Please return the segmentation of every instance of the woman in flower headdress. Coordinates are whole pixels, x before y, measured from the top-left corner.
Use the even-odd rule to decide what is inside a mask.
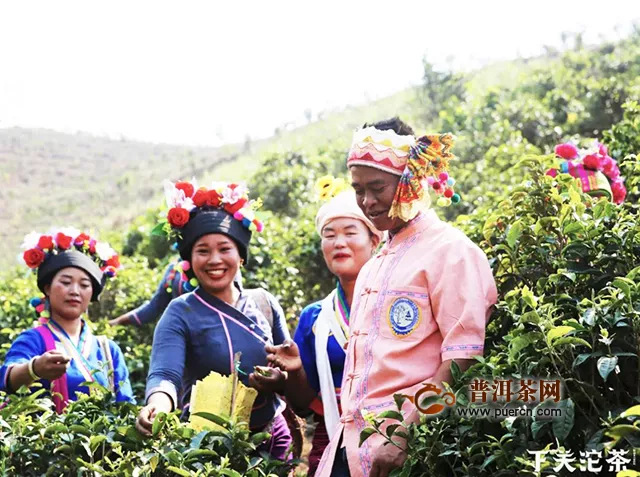
[[[191,281],[186,272],[182,267],[182,258],[173,261],[166,267],[161,280],[154,294],[151,299],[134,309],[125,313],[109,322],[111,326],[124,325],[130,325],[141,326],[156,320],[162,315],[171,300],[194,290],[196,285]],[[184,189],[188,192],[194,190],[194,186],[191,182],[177,181],[175,187]],[[239,270],[235,278],[237,288],[242,289],[242,278]],[[172,250],[177,248],[177,243],[172,246]]]
[[[195,288],[185,271],[182,268],[182,260],[180,259],[171,262],[165,269],[163,275],[153,296],[147,301],[133,310],[129,311],[114,319],[109,321],[110,326],[127,325],[134,325],[139,327],[156,320],[162,315],[166,308],[172,300],[186,293],[192,292]],[[242,289],[242,278],[239,270],[235,280],[238,289]]]
[[[190,183],[173,184],[165,181],[165,194],[170,205],[166,227],[177,239],[183,270],[197,280],[197,289],[171,301],[155,329],[146,393],[146,406],[141,409],[137,423],[140,432],[149,436],[156,414],[180,408],[187,414],[193,385],[213,372],[230,376],[236,369],[242,382],[257,389],[258,393],[250,418],[249,427],[253,432],[268,431],[272,437],[266,448],[274,458],[286,459],[291,442],[291,435],[282,414],[286,404],[274,391],[282,389],[285,374],[273,368],[268,376],[258,380],[253,368],[267,365],[265,344],[282,344],[289,336],[282,308],[271,294],[263,290],[266,306],[233,284],[236,272],[248,259],[248,246],[253,232],[262,230],[263,225],[254,215],[255,202],[250,202],[246,188],[236,184],[215,184],[210,188],[196,189]],[[240,365],[236,368],[234,359],[237,352],[241,352]],[[272,315],[273,327],[269,326],[267,315]]]
[[[354,190],[346,190],[345,181],[327,176],[319,180],[317,185],[321,198],[331,199],[318,210],[315,221],[317,231],[321,238],[322,251],[327,267],[337,278],[336,288],[324,299],[308,305],[301,313],[294,340],[278,347],[268,347],[269,359],[277,366],[288,372],[285,394],[290,403],[302,414],[312,411],[316,426],[309,458],[309,475],[313,476],[323,452],[339,421],[339,403],[345,356],[345,346],[349,336],[349,312],[353,299],[356,279],[362,267],[372,256],[383,236],[357,206]]]
[[[40,316],[41,325],[20,334],[12,344],[0,369],[0,390],[13,393],[22,386],[28,386],[37,381],[50,390],[58,412],[62,412],[69,400],[77,400],[77,392],[88,393],[88,388],[81,385],[86,382],[96,382],[113,391],[117,401],[134,402],[133,396],[123,355],[117,344],[105,337],[93,335],[88,325],[82,317],[91,302],[97,300],[107,279],[115,276],[120,265],[118,255],[110,246],[74,229],[64,229],[46,234],[31,233],[25,238],[23,259],[27,266],[36,272],[38,288],[46,295],[44,299],[37,298],[30,301]]]
[[[569,174],[573,177],[580,180],[580,184],[583,192],[595,197],[604,197],[618,205],[625,201],[627,192],[616,161],[608,155],[608,148],[604,145],[595,140],[590,148],[581,150],[573,143],[566,143],[557,145],[554,150],[557,157],[563,159],[559,169],[550,169],[546,174],[555,178],[559,172]]]

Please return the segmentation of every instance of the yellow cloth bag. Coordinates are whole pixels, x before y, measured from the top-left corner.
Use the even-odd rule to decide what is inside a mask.
[[[198,431],[206,428],[219,430],[220,426],[207,419],[193,415],[199,412],[205,412],[238,422],[249,422],[253,405],[258,393],[255,389],[245,386],[238,378],[237,369],[241,352],[235,354],[234,361],[234,369],[232,375],[224,376],[213,371],[205,378],[196,382],[192,387],[190,406],[190,427]]]

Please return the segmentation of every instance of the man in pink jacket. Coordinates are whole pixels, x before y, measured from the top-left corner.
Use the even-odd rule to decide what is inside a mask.
[[[429,205],[428,187],[440,192],[443,204],[459,200],[446,173],[452,139],[449,135],[414,138],[411,128],[396,118],[357,130],[347,161],[360,208],[379,230],[388,231],[388,241],[362,269],[356,283],[341,398],[342,414],[338,428],[324,454],[317,475],[324,477],[345,475],[383,477],[404,463],[406,454],[395,446],[384,446],[382,437],[374,434],[359,447],[359,435],[367,425],[364,416],[395,408],[393,395],[399,393],[412,396],[427,383],[440,384],[451,380],[450,369],[452,359],[464,370],[471,365],[473,356],[482,354],[488,315],[497,298],[496,286],[485,254],[461,232],[438,218]],[[409,421],[417,422],[421,416],[414,405],[407,400],[403,409]]]

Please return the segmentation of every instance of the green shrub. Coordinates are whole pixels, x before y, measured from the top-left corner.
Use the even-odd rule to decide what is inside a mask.
[[[622,106],[625,111],[623,120],[604,133],[604,139],[609,148],[611,156],[621,162],[621,175],[626,178],[625,183],[628,193],[626,200],[637,208],[640,207],[640,160],[637,158],[640,153],[640,106],[637,101],[631,101]]]
[[[266,433],[251,435],[245,423],[233,423],[216,416],[209,417],[222,426],[221,430],[196,432],[180,421],[175,413],[158,415],[153,426],[154,438],[144,439],[134,427],[139,407],[127,403],[113,404],[113,395],[100,386],[92,385],[92,396],[83,395],[77,402],[72,402],[63,414],[57,415],[52,410],[52,402],[39,396],[44,390],[20,397],[13,396],[7,406],[0,410],[0,474],[8,476],[78,475],[85,476],[245,476],[251,477],[270,476],[286,476],[293,465],[270,459],[267,453],[257,451],[257,447],[269,437]]]
[[[321,251],[320,238],[315,229],[314,219],[319,204],[312,204],[301,211],[297,218],[272,216],[266,223],[264,231],[260,234],[256,234],[251,243],[249,264],[243,271],[246,286],[252,287],[259,286],[268,289],[278,298],[285,311],[291,331],[295,329],[300,312],[308,304],[323,298],[335,287],[335,277],[328,271]]]
[[[297,217],[304,205],[308,203],[315,193],[314,186],[317,179],[334,171],[334,160],[326,154],[320,154],[312,158],[297,152],[290,152],[283,154],[274,154],[265,158],[263,164],[256,173],[249,185],[253,197],[260,197],[266,210],[287,217]]]

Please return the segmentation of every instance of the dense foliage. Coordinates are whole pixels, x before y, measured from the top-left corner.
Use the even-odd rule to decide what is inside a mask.
[[[78,475],[133,476],[151,475],[162,476],[226,476],[233,477],[248,476],[287,475],[289,466],[277,460],[271,460],[266,452],[259,451],[258,447],[268,436],[264,433],[251,435],[246,424],[235,424],[215,416],[210,417],[222,427],[215,431],[206,430],[198,432],[182,424],[175,414],[159,414],[154,422],[152,439],[144,439],[134,427],[137,407],[128,403],[117,406],[113,404],[113,395],[103,388],[93,384],[91,396],[86,396],[71,404],[65,414],[57,415],[51,411],[51,402],[41,397],[42,390],[21,398],[12,398],[10,403],[0,411],[0,473],[7,476]]]

